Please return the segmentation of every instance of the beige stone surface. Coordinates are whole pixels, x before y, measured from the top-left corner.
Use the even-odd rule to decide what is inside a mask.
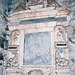
[[[18,58],[19,68],[18,70],[10,69],[6,71],[10,71],[11,74],[12,70],[14,72],[18,71],[18,74],[20,75],[25,74],[23,75],[28,75],[29,72],[29,75],[64,75],[69,75],[69,67],[63,68],[59,68],[59,66],[56,70],[56,66],[55,63],[56,65],[55,59],[56,61],[56,57],[55,53],[57,49],[56,50],[54,46],[55,40],[56,39],[54,33],[55,35],[54,29],[56,25],[68,26],[69,24],[69,20],[71,19],[68,19],[69,18],[68,14],[71,12],[68,10],[64,10],[67,8],[65,7],[61,7],[55,10],[54,11],[54,7],[51,7],[47,8],[41,8],[37,10],[37,9],[28,10],[22,11],[16,13],[10,14],[8,18],[7,18],[9,21],[10,22],[13,23],[11,22],[16,22],[17,20],[17,22],[21,20],[27,20],[31,19],[44,18],[53,17],[58,18],[63,17],[67,17],[67,19],[67,21],[63,21],[59,22],[55,21],[49,22],[38,23],[26,24],[21,24],[20,26],[20,24],[16,26],[11,26],[10,23],[8,24],[10,25],[9,27],[11,32],[16,29],[18,29],[20,32],[20,37],[19,41],[20,39],[19,46],[20,44],[19,49],[19,53]],[[52,58],[51,65],[23,65],[23,60],[24,44],[24,34],[30,33],[45,32],[47,31],[47,32],[51,32],[51,56]],[[60,52],[60,56],[66,58],[68,61],[68,48],[66,49],[64,49],[65,54],[61,53]],[[37,72],[34,70],[40,70],[44,73],[43,74],[39,74],[41,73],[39,71]],[[56,73],[57,71],[57,74]]]

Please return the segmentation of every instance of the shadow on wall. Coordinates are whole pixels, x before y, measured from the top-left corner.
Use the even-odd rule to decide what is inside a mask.
[[[4,55],[0,54],[0,60],[3,60],[3,56]]]

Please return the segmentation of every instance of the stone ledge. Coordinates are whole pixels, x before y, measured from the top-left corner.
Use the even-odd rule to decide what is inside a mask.
[[[68,10],[65,10],[65,7],[61,8],[63,10],[60,10],[60,8],[55,10],[51,7],[47,7],[49,8],[41,8],[37,10],[29,10],[21,11],[16,14],[14,12],[13,16],[11,13],[9,16],[8,18],[7,16],[8,21],[12,22],[15,21],[23,20],[36,19],[42,18],[53,17],[64,15],[69,15],[70,14],[70,10],[66,9]],[[54,10],[51,10],[52,9]]]

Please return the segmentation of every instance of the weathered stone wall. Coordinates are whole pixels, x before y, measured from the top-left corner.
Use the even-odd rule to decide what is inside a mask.
[[[70,75],[74,75],[75,73],[75,49],[74,46],[75,48],[75,43],[72,43],[75,42],[74,40],[75,40],[74,36],[75,38],[75,30],[74,30],[72,35],[70,37],[74,38],[73,39],[73,41],[74,42],[69,41],[69,61],[70,71]],[[70,23],[69,27],[73,27],[71,28],[75,29],[75,1],[73,0],[72,1],[74,2],[65,2],[68,3],[67,6],[71,11],[70,18]]]

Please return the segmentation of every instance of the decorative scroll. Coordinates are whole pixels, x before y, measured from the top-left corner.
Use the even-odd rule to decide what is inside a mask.
[[[67,59],[63,58],[58,58],[60,59],[56,58],[56,68],[60,67],[64,68],[62,67],[68,67],[69,61]]]
[[[19,30],[14,30],[11,34],[11,45],[19,45],[19,34],[20,34]]]
[[[33,69],[28,72],[28,75],[53,75],[53,70],[49,68],[50,69],[41,70],[43,69]]]
[[[28,75],[44,75],[42,71],[43,70],[32,70],[28,72]]]

